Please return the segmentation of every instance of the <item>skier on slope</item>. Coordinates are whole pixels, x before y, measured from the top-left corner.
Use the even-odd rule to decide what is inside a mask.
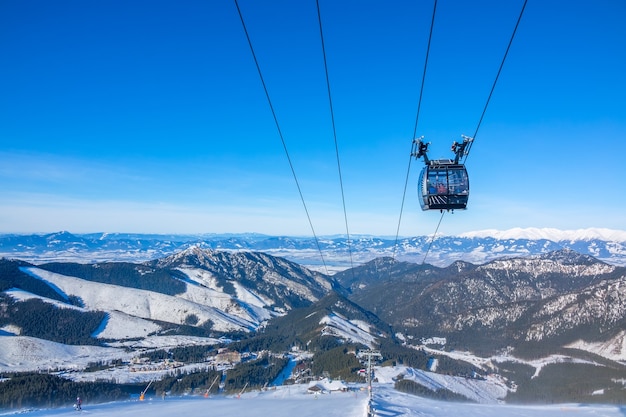
[[[81,404],[82,406],[82,401],[79,396],[78,398],[77,396],[76,401],[76,402],[75,406],[76,410],[82,410]]]

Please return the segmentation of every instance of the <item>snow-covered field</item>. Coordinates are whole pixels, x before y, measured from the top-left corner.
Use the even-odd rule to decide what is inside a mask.
[[[67,345],[25,336],[0,336],[0,371],[9,372],[24,372],[36,370],[46,371],[51,369],[80,370],[84,369],[89,362],[113,360],[118,358],[130,359],[132,354],[118,348],[110,348],[95,346],[79,346]]]
[[[103,404],[89,404],[88,398],[83,404],[83,412],[91,416],[113,416],[120,417],[131,416],[170,417],[175,416],[198,417],[202,416],[239,417],[366,417],[368,405],[367,390],[361,390],[328,394],[306,394],[306,385],[280,387],[261,392],[250,392],[239,396],[186,397],[170,398],[149,398],[141,402],[136,400]],[[519,417],[524,416],[551,417],[564,416],[587,417],[625,417],[626,408],[615,406],[592,406],[576,404],[541,406],[517,406],[492,404],[486,405],[435,401],[400,393],[394,390],[392,384],[374,384],[372,408],[376,416],[385,417],[447,417],[451,416],[476,417]],[[23,414],[30,417],[49,416],[76,416],[76,412],[70,407],[56,409],[15,411],[1,415]]]

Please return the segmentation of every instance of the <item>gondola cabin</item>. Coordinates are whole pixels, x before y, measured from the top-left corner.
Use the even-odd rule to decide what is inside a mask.
[[[439,160],[429,160],[427,165],[423,169],[420,175],[418,187],[419,200],[422,210],[465,210],[467,205],[469,196],[469,179],[465,166],[449,159],[443,159]]]

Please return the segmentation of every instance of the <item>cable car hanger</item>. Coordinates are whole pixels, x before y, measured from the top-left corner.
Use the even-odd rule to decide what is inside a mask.
[[[459,162],[461,158],[467,154],[466,148],[474,139],[463,135],[463,141],[460,143],[454,140],[451,149],[455,156],[454,160],[450,159],[441,159],[433,160],[429,159],[427,154],[430,143],[424,142],[422,137],[413,140],[411,156],[417,159],[423,158],[425,165],[420,174],[418,185],[419,202],[422,210],[438,210],[442,211],[466,210],[469,196],[469,177],[464,164]]]

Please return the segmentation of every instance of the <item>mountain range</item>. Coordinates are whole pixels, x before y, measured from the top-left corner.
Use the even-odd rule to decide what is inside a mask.
[[[447,338],[447,347],[490,353],[495,350],[516,347],[519,352],[535,347],[539,342],[545,351],[558,349],[579,341],[612,343],[614,347],[612,359],[626,360],[625,342],[626,316],[626,268],[613,266],[586,255],[567,249],[523,258],[505,258],[478,265],[458,261],[445,268],[415,264],[394,262],[390,259],[379,259],[351,271],[340,272],[334,276],[341,283],[351,289],[351,300],[372,311],[395,328],[415,338],[434,336]]]
[[[379,257],[329,275],[264,251],[211,249],[191,239],[182,250],[141,262],[45,262],[36,264],[26,259],[0,259],[0,337],[0,369],[22,369],[29,351],[24,346],[42,346],[37,339],[72,345],[92,345],[99,357],[129,357],[129,353],[171,346],[214,345],[222,338],[235,339],[241,351],[271,350],[276,351],[304,350],[314,352],[347,344],[381,350],[386,358],[425,367],[429,357],[438,358],[443,372],[508,372],[532,385],[537,381],[532,372],[518,365],[533,358],[566,357],[573,368],[581,364],[603,368],[602,388],[614,390],[618,380],[626,380],[626,268],[567,248],[527,256],[504,256],[481,264],[457,260],[445,266],[410,262],[391,257]],[[43,241],[56,248],[76,248],[76,241],[91,242],[86,238],[63,233],[53,236],[30,237],[32,254]],[[298,239],[254,237],[246,239],[274,248],[276,239],[301,251]],[[231,247],[242,238],[228,238]],[[471,351],[475,359],[458,354]],[[131,239],[114,239],[115,245]],[[71,366],[55,362],[55,367]],[[15,244],[24,237],[13,237]]]
[[[64,261],[88,263],[110,261],[142,262],[162,258],[192,246],[207,249],[234,251],[257,251],[284,258],[313,269],[328,273],[357,266],[376,258],[391,257],[398,260],[419,263],[426,263],[443,267],[459,260],[479,264],[500,258],[543,254],[561,249],[571,249],[611,264],[626,266],[626,231],[602,229],[584,229],[568,231],[530,228],[502,231],[490,230],[467,233],[457,236],[423,236],[395,238],[359,235],[352,235],[349,240],[344,236],[326,236],[317,238],[252,234],[166,235],[110,233],[78,234],[63,232],[47,234],[20,235],[12,234],[0,235],[0,257],[15,258],[35,263]]]

